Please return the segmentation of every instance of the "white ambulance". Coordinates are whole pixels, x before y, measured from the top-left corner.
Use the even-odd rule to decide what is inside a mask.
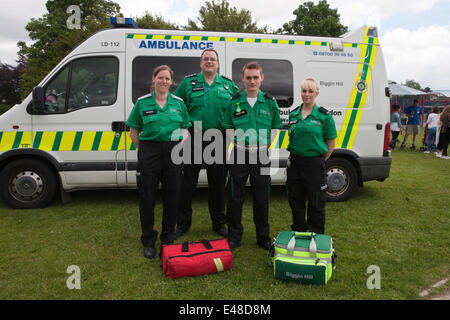
[[[330,201],[348,200],[357,187],[370,180],[384,181],[389,175],[391,159],[388,149],[389,137],[389,92],[384,59],[378,40],[377,29],[373,27],[362,27],[338,38],[213,32],[202,32],[138,29],[131,19],[111,18],[113,28],[96,33],[79,45],[54,68],[22,103],[14,106],[0,117],[0,193],[6,204],[14,208],[46,207],[58,194],[65,203],[70,197],[68,192],[84,189],[111,188],[136,188],[135,172],[137,164],[137,153],[125,123],[137,98],[148,93],[153,69],[162,63],[171,66],[175,73],[174,89],[186,75],[199,72],[199,56],[205,48],[213,48],[219,53],[220,73],[232,79],[243,90],[240,78],[242,66],[249,61],[258,61],[263,67],[265,78],[261,89],[270,93],[277,99],[283,123],[287,124],[289,112],[301,104],[300,83],[305,77],[312,76],[318,80],[321,89],[316,103],[332,112],[338,131],[336,149],[327,163],[328,196]],[[284,184],[287,159],[288,133],[281,129],[271,147],[273,184]],[[206,175],[201,174],[199,184],[206,185]]]

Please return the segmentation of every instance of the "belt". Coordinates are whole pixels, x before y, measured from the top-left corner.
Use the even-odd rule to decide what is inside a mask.
[[[235,148],[239,150],[243,150],[249,152],[254,152],[268,150],[268,145],[258,146],[259,145],[254,146],[242,145],[235,143]]]

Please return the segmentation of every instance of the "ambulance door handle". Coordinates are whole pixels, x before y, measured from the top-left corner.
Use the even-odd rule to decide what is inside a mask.
[[[130,129],[130,128],[126,126],[124,121],[115,121],[113,122],[112,123],[112,131],[118,132],[129,131]]]
[[[383,129],[383,125],[381,124],[376,124],[376,129],[378,130],[382,130]]]

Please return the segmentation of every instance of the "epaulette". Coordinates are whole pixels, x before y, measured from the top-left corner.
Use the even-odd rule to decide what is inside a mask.
[[[289,111],[289,113],[292,113],[300,109],[299,105],[298,107],[294,108],[294,109]]]
[[[173,98],[180,101],[185,101],[183,99],[173,94],[171,94]]]
[[[241,96],[241,92],[239,92],[237,93],[230,98],[230,100],[233,100],[239,98]]]
[[[270,94],[271,93],[266,92],[265,91],[264,96],[271,100],[275,100],[275,97]]]
[[[141,100],[152,96],[152,93],[148,93],[150,94],[147,94],[138,98],[137,100]]]
[[[225,79],[226,80],[227,80],[231,82],[233,82],[231,79],[225,76],[221,75],[221,77]]]
[[[185,76],[185,79],[193,77],[197,75],[195,72],[194,74],[192,74]]]
[[[325,114],[326,115],[327,115],[331,112],[326,109],[327,108],[320,107],[319,106],[319,110],[320,112]]]

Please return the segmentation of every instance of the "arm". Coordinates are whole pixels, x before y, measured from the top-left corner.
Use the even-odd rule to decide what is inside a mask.
[[[133,142],[138,149],[139,143],[139,131],[137,129],[131,128],[130,129],[130,137]]]
[[[326,154],[324,155],[325,161],[328,160],[328,159],[332,153],[335,148],[335,140],[337,139],[333,139],[331,140],[327,140],[326,142],[328,150]]]

